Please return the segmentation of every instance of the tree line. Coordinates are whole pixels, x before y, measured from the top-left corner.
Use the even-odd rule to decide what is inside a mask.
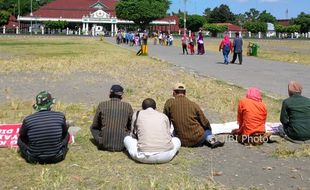
[[[12,15],[17,17],[19,15],[23,16],[24,15],[29,14],[31,11],[31,0],[0,0],[0,26],[6,24],[7,24],[8,21],[10,16]],[[53,0],[32,0],[32,11],[34,11],[36,10],[45,4],[49,2],[55,1]]]
[[[297,18],[290,19],[290,26],[283,26],[278,23],[276,18],[270,13],[265,10],[261,12],[253,8],[246,12],[242,14],[234,14],[230,9],[228,5],[223,4],[218,7],[213,8],[215,9],[206,8],[203,15],[191,14],[193,15],[187,15],[187,29],[189,30],[196,31],[200,28],[205,28],[214,33],[226,31],[227,27],[220,25],[214,23],[230,23],[235,24],[253,33],[263,32],[267,32],[268,28],[266,23],[270,23],[274,24],[276,32],[285,33],[289,33],[298,32],[305,33],[310,31],[310,15],[303,12],[300,13]],[[179,18],[179,27],[184,28],[184,12],[179,10],[177,13],[172,12],[172,15],[177,15]]]

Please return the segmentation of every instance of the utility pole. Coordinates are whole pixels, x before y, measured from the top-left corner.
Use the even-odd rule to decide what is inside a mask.
[[[20,18],[19,20],[20,14],[20,0],[18,0],[18,27],[20,31]]]
[[[184,0],[184,34],[186,34],[186,6],[187,0]]]
[[[31,21],[30,32],[32,35],[32,15],[33,17],[32,8],[32,0],[30,0],[30,9],[31,13],[30,11]]]

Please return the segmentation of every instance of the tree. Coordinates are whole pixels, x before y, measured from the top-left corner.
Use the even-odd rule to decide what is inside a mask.
[[[283,26],[279,24],[275,24],[275,31],[278,33],[290,33],[299,32],[301,27],[299,26],[301,25],[295,25]]]
[[[236,15],[235,16],[235,20],[234,24],[236,24],[242,27],[243,27],[244,23],[247,21],[246,16],[245,14],[238,14]]]
[[[117,3],[116,8],[116,15],[119,19],[130,20],[137,24],[141,29],[145,29],[148,24],[153,21],[157,19],[165,17],[170,5],[171,4],[169,0],[121,0]]]
[[[258,17],[258,20],[261,22],[270,23],[274,23],[276,20],[276,18],[265,10],[263,12],[262,11]]]
[[[67,27],[68,23],[66,21],[62,21],[58,20],[59,21],[48,21],[44,22],[44,24],[46,28],[55,29],[63,29]]]
[[[206,21],[204,16],[198,15],[188,15],[187,18],[187,29],[193,31],[197,31],[203,26]],[[185,18],[181,17],[179,19],[179,27],[182,28],[184,27],[184,19]]]
[[[275,24],[274,26],[276,33],[285,33],[286,31],[286,27],[282,25],[278,24]]]
[[[210,15],[212,11],[211,8],[206,8],[203,13],[204,16],[207,22],[211,21],[210,20]]]
[[[297,18],[293,19],[292,18],[292,23],[296,25],[300,25],[300,32],[302,33],[306,33],[310,31],[310,14],[307,14],[303,12],[301,12],[298,16]]]
[[[209,23],[223,23],[230,22],[230,23],[234,22],[235,18],[234,14],[230,11],[230,9],[227,5],[221,4],[220,6],[215,8],[210,12],[209,17],[210,18],[207,18]]]
[[[19,4],[18,5],[18,0],[0,0],[0,10],[5,10],[7,11],[12,15],[18,16],[18,10],[20,7],[20,15],[24,15],[30,13],[31,11],[31,0],[19,0]],[[32,0],[32,11],[38,10],[37,9],[41,6],[49,2],[55,1],[53,0]]]
[[[249,31],[253,33],[263,32],[263,33],[267,32],[268,27],[267,24],[268,23],[260,22],[247,22],[244,24],[244,28],[245,28]]]
[[[9,17],[10,17],[10,13],[7,11],[5,11],[1,10],[0,13],[0,26],[7,24]]]
[[[247,21],[257,21],[260,14],[260,12],[254,8],[252,8],[247,12],[245,12],[246,17]]]
[[[203,29],[211,32],[213,37],[216,37],[219,32],[223,32],[227,30],[228,27],[226,25],[222,25],[212,24],[207,23],[203,25]]]
[[[301,26],[299,25],[290,25],[286,27],[286,32],[288,33],[292,33],[299,32],[301,28]]]

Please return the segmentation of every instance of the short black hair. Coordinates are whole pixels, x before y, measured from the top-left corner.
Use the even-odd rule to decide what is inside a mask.
[[[142,102],[142,106],[143,110],[144,110],[151,107],[151,108],[156,109],[156,104],[155,100],[152,99],[152,98],[148,98],[146,99]]]
[[[109,98],[115,98],[122,99],[122,95],[117,94],[113,93],[110,93]]]
[[[240,35],[239,32],[236,32],[235,35],[238,36]]]
[[[174,90],[175,94],[181,94],[185,95],[186,94],[186,90]]]

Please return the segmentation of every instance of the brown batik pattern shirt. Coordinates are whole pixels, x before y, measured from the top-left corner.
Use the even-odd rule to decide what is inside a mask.
[[[206,129],[211,129],[210,123],[202,111],[197,104],[191,101],[184,96],[177,96],[174,98],[172,98],[166,101],[163,112],[168,116],[174,127],[175,135],[180,138],[182,146],[186,146],[189,147],[194,146],[200,143],[204,138],[204,133]]]

